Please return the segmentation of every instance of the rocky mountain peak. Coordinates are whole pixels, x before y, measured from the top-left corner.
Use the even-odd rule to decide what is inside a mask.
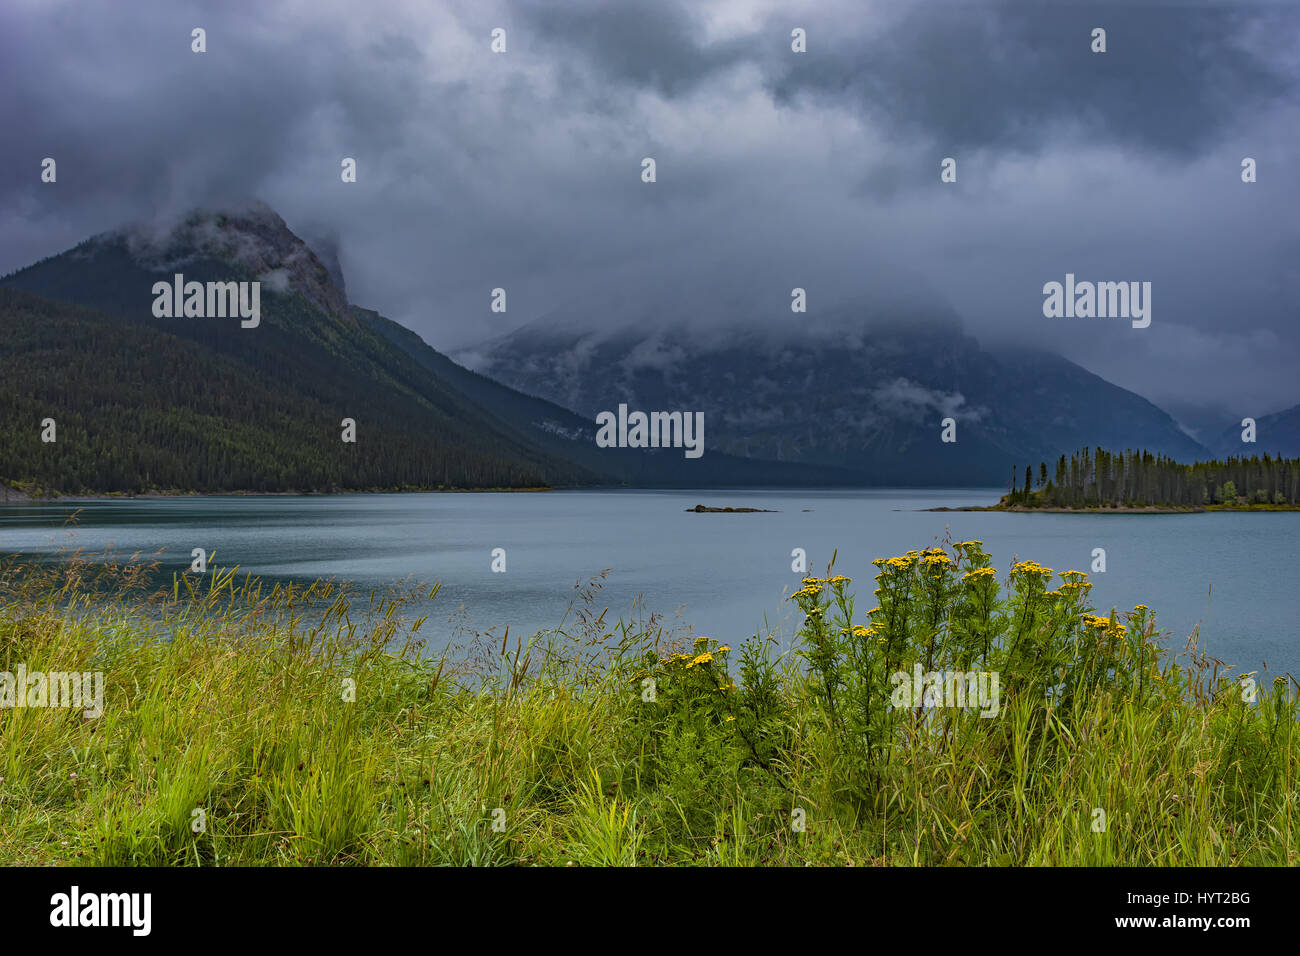
[[[328,263],[291,230],[274,210],[258,200],[237,205],[193,210],[182,217],[134,225],[108,235],[124,240],[132,257],[143,267],[157,272],[182,271],[188,262],[210,258],[235,264],[263,283],[264,288],[280,293],[295,292],[327,314],[348,322],[354,321],[333,250],[327,250]]]

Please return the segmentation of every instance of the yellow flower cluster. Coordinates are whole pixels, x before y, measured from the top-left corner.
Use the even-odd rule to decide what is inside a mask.
[[[1041,575],[1049,579],[1054,573],[1053,569],[1044,567],[1033,561],[1025,561],[1014,564],[1011,570],[1013,574]]]
[[[973,580],[977,581],[984,578],[991,578],[996,576],[996,569],[989,567],[972,570],[963,576],[963,580]]]
[[[707,651],[695,657],[686,666],[686,670],[698,665],[713,662],[713,654]]]
[[[1083,621],[1086,626],[1098,630],[1105,630],[1110,629],[1114,633],[1118,634],[1125,632],[1125,626],[1117,621],[1113,622],[1107,617],[1089,614],[1083,616]]]
[[[690,655],[681,653],[676,653],[669,655],[658,658],[658,667],[670,667],[684,663],[688,663],[692,659]],[[639,674],[632,680],[643,679],[641,678],[652,676],[651,674]]]
[[[707,650],[698,654],[701,645],[706,645],[712,639],[707,636],[699,636],[694,639],[693,643],[695,650],[691,654],[678,652],[660,658],[659,664],[670,664],[686,662],[688,667],[693,663],[703,662],[699,658],[706,657],[711,660],[712,656]],[[719,646],[718,651],[728,651],[729,647]]]
[[[846,635],[850,634],[855,637],[864,638],[874,636],[876,632],[873,628],[862,625],[854,625],[850,627],[841,628],[841,633]]]

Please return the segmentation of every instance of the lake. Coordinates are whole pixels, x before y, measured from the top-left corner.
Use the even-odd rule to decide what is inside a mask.
[[[862,610],[872,606],[872,559],[931,546],[950,533],[952,540],[980,539],[1003,573],[1014,559],[1032,559],[1055,570],[1091,570],[1093,548],[1106,549],[1107,573],[1092,574],[1094,603],[1103,613],[1143,603],[1153,608],[1177,649],[1197,624],[1206,650],[1242,670],[1300,674],[1300,512],[1145,515],[1022,514],[979,512],[933,513],[920,508],[993,504],[1000,490],[947,490],[743,491],[620,490],[505,493],[93,499],[0,506],[0,550],[51,555],[68,546],[123,555],[158,552],[167,570],[187,570],[195,546],[215,552],[214,563],[278,581],[336,577],[374,588],[409,579],[443,584],[423,633],[435,650],[471,630],[511,629],[512,638],[561,624],[577,583],[610,568],[595,609],[609,608],[607,622],[653,612],[732,644],[761,629],[788,643],[795,622],[788,596],[802,576],[791,572],[791,549],[805,548],[811,573],[820,575],[837,548],[836,570],[853,578]],[[775,509],[775,513],[687,514],[695,504]],[[495,548],[505,549],[506,573],[490,570]],[[64,524],[73,511],[79,511],[75,528]]]

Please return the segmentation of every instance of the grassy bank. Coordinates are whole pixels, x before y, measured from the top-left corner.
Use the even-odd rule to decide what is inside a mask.
[[[166,594],[148,594],[143,565],[101,566],[73,560],[52,568],[13,562],[0,569],[0,670],[103,672],[103,714],[92,720],[69,708],[0,708],[0,864],[546,864],[896,865],[987,864],[1285,865],[1297,863],[1300,772],[1297,686],[1283,679],[1252,694],[1235,673],[1194,651],[1158,656],[1160,634],[1150,609],[1093,617],[1086,575],[1022,563],[999,575],[977,541],[881,560],[872,609],[859,611],[846,577],[808,578],[794,597],[804,622],[792,652],[758,636],[730,647],[708,638],[674,638],[655,618],[613,628],[592,610],[597,581],[560,629],[525,640],[480,641],[445,659],[427,657],[401,600],[351,594],[325,582],[309,589],[267,588],[229,571],[184,577]],[[918,664],[925,670],[997,674],[997,692],[956,707],[955,685],[908,700],[906,680]]]

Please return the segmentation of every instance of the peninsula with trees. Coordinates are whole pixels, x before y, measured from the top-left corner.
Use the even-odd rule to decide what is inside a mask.
[[[1300,511],[1300,460],[1265,455],[1183,464],[1165,455],[1139,450],[1112,452],[1099,447],[1059,456],[1051,473],[1047,462],[1040,462],[1037,468],[1013,469],[1009,491],[993,506],[932,509],[938,511],[961,510],[1004,511],[1171,513],[1214,511]]]

